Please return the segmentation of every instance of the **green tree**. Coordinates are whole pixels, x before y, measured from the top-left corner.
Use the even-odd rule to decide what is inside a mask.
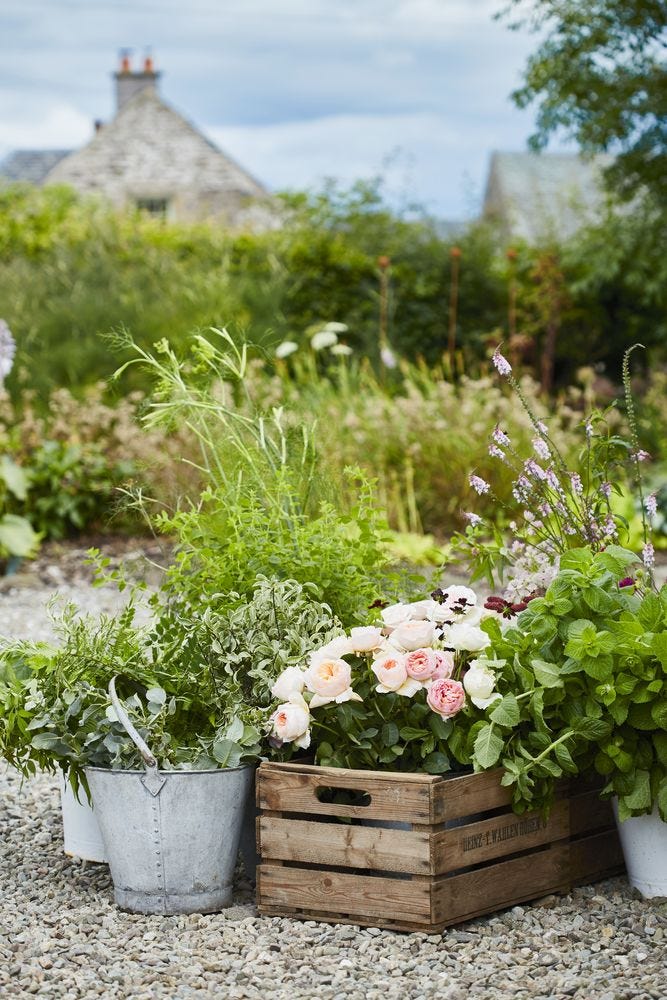
[[[626,199],[640,192],[650,192],[664,204],[667,200],[667,63],[664,56],[667,43],[667,2],[661,0],[512,0],[499,16],[509,16],[518,9],[519,17],[511,22],[511,28],[528,27],[542,36],[541,44],[527,62],[523,85],[511,95],[520,108],[538,102],[537,129],[530,142],[534,149],[543,148],[554,133],[563,131],[589,153],[609,152],[617,155],[606,173],[609,186]]]

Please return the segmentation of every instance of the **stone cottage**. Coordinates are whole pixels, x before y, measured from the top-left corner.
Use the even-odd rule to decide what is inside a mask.
[[[119,69],[114,75],[116,90],[116,113],[108,124],[96,122],[94,137],[80,150],[16,151],[0,165],[0,178],[11,181],[25,181],[40,185],[65,184],[84,194],[99,194],[120,208],[135,208],[176,221],[218,220],[232,226],[265,225],[270,217],[267,191],[261,184],[204,136],[196,127],[164,101],[158,91],[159,72],[155,70],[152,59],[146,58],[140,71],[133,71],[128,56],[123,56]]]
[[[506,239],[521,239],[533,244],[569,238],[581,225],[599,218],[604,206],[606,197],[601,180],[602,170],[612,162],[612,156],[600,155],[586,159],[576,154],[541,152],[494,152],[491,157],[483,205],[483,217],[497,222]]]

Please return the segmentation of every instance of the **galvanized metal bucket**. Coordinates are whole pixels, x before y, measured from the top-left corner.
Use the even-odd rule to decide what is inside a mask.
[[[122,908],[133,912],[166,914],[215,912],[231,904],[233,877],[245,807],[254,769],[252,765],[235,768],[203,771],[158,771],[156,759],[130,721],[117,697],[112,679],[109,692],[116,714],[140,752],[146,766],[144,772],[87,768],[86,772],[113,879],[115,901]]]
[[[87,800],[85,792],[81,788],[77,799],[70,784],[60,772],[60,784],[65,854],[91,862],[106,862],[105,849],[96,814]]]

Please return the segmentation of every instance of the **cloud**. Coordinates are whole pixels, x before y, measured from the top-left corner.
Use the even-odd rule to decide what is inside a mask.
[[[35,111],[35,116],[29,120],[18,116],[4,119],[0,117],[0,150],[7,152],[14,149],[63,149],[76,148],[91,139],[93,131],[93,124],[90,118],[74,107],[64,104],[56,103]]]

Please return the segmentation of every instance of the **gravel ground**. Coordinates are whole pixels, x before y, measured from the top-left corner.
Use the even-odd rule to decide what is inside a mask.
[[[101,998],[136,1000],[215,998],[234,1000],[456,1000],[567,1000],[667,1000],[667,903],[641,901],[622,877],[520,907],[431,936],[256,917],[250,886],[240,873],[233,907],[211,916],[147,917],[123,913],[114,906],[108,868],[103,865],[85,865],[62,854],[62,829],[55,780],[44,774],[22,784],[13,770],[0,770],[0,997]],[[0,594],[0,634],[49,638],[50,628],[44,605],[53,587],[41,579]],[[111,590],[93,590],[83,581],[62,582],[47,574],[64,599],[75,600],[89,611],[111,610],[119,599]]]

